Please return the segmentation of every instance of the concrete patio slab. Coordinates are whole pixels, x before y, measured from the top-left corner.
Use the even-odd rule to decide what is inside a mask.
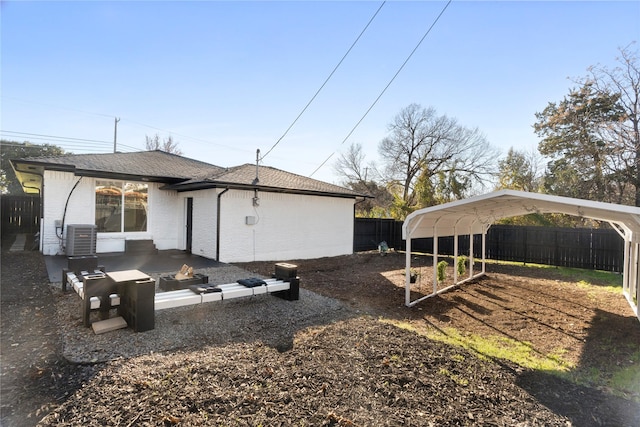
[[[217,261],[177,250],[164,250],[153,253],[136,254],[124,253],[114,253],[98,254],[98,264],[105,267],[106,272],[126,270],[139,270],[148,274],[155,273],[168,273],[173,272],[177,273],[182,265],[186,264],[195,269],[210,268],[218,267],[226,265]],[[56,256],[44,256],[50,283],[58,283],[62,281],[62,270],[68,266],[67,257],[63,255]]]

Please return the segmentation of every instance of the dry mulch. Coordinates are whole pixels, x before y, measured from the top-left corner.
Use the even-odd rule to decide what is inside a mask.
[[[163,424],[196,425],[469,425],[479,424],[509,426],[514,424],[529,425],[566,426],[566,419],[553,413],[516,384],[517,375],[511,368],[481,360],[465,351],[457,350],[390,325],[361,317],[301,334],[290,351],[283,353],[262,345],[239,344],[156,356],[146,356],[112,364],[46,419],[43,425],[159,425]]]
[[[2,252],[2,425],[33,425],[48,413],[40,425],[370,425],[517,425],[640,426],[640,396],[618,396],[597,385],[579,385],[542,372],[523,369],[510,362],[482,359],[463,349],[436,342],[419,333],[381,322],[380,317],[406,323],[419,332],[452,327],[467,333],[503,336],[529,344],[540,354],[562,347],[578,369],[607,371],[633,363],[629,356],[640,348],[640,325],[621,295],[581,287],[551,270],[490,266],[488,277],[409,309],[404,306],[403,255],[367,253],[341,257],[296,261],[304,289],[344,301],[354,313],[351,318],[301,330],[295,337],[292,348],[284,351],[253,340],[213,346],[200,342],[193,348],[95,364],[73,365],[60,358],[60,344],[47,300],[46,272],[40,254]],[[414,263],[424,272],[414,297],[420,294],[420,286],[428,286],[430,259],[417,257]],[[238,266],[263,274],[271,274],[274,263],[247,263]]]
[[[99,367],[93,366],[71,364],[63,358],[58,326],[55,321],[55,308],[43,256],[36,252],[8,252],[3,250],[1,262],[0,292],[1,300],[1,329],[0,350],[1,360],[0,383],[1,387],[0,406],[0,426],[32,426],[53,409],[62,403],[94,375]]]

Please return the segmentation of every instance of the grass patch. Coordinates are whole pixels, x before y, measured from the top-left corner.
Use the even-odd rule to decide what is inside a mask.
[[[640,401],[640,350],[633,354],[631,360],[632,364],[628,367],[624,367],[615,371],[610,381],[610,387],[616,390],[620,390],[633,396]]]
[[[623,277],[621,274],[596,270],[588,270],[562,267],[558,267],[558,271],[561,275],[579,283],[581,286],[596,286],[600,288],[617,292],[621,291],[622,287]]]
[[[638,402],[640,402],[640,351],[636,351],[631,358],[631,364],[627,366],[619,367],[612,366],[601,369],[597,367],[590,367],[570,372],[568,375],[560,375],[564,378],[581,385],[607,390],[613,394],[619,396]]]
[[[571,363],[563,359],[564,350],[559,349],[548,355],[536,352],[529,343],[519,341],[504,337],[494,336],[485,337],[473,334],[464,335],[454,328],[449,328],[439,331],[420,331],[406,322],[387,320],[381,320],[397,327],[417,333],[431,339],[467,349],[484,359],[495,358],[512,361],[523,367],[539,370],[565,372],[573,368]]]
[[[491,336],[485,337],[474,334],[463,335],[457,330],[453,328],[448,328],[442,332],[428,333],[427,336],[432,339],[454,345],[460,346],[485,357],[507,360],[511,361],[523,367],[537,370],[565,372],[573,368],[572,364],[562,358],[564,351],[560,349],[549,355],[545,355],[535,351],[530,343],[519,341],[504,337],[496,336]]]
[[[498,261],[489,261],[488,259],[487,263],[493,263],[499,265],[512,265],[524,268],[551,270],[563,277],[573,282],[577,282],[582,286],[596,286],[611,291],[617,292],[621,291],[622,287],[623,276],[619,273],[595,270],[582,269],[530,263],[524,264],[520,262]]]
[[[608,369],[604,372],[597,367],[593,367],[581,369],[563,357],[568,352],[564,349],[557,349],[546,355],[535,351],[529,343],[498,336],[482,336],[474,334],[463,334],[455,328],[447,328],[440,330],[434,330],[423,328],[419,329],[407,322],[398,321],[387,319],[379,319],[381,321],[426,337],[432,340],[467,349],[478,357],[485,360],[494,359],[508,360],[525,368],[542,371],[562,378],[581,385],[601,387],[608,389],[614,394],[635,400],[640,402],[640,350],[632,354],[630,366],[619,368]],[[455,353],[452,357],[457,361],[464,360],[464,356]]]
[[[640,398],[640,366],[636,365],[621,369],[613,375],[611,382],[611,388],[636,396],[636,400]]]

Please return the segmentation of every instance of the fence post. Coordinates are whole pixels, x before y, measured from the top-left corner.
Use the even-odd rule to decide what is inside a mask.
[[[526,265],[527,261],[527,257],[528,251],[527,252],[528,244],[527,246],[528,227],[525,227],[524,229],[523,244],[523,259],[522,263]]]

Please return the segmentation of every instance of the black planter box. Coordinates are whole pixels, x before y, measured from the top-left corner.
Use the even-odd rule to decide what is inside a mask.
[[[177,280],[174,276],[163,276],[159,278],[159,288],[164,291],[168,291],[188,289],[192,285],[204,284],[208,283],[208,276],[197,273],[195,273],[192,278],[189,278]]]

